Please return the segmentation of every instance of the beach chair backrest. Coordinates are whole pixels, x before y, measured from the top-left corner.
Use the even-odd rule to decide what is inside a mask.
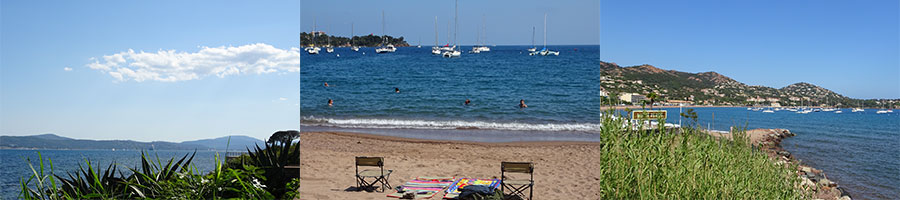
[[[356,157],[356,165],[359,166],[372,166],[383,167],[383,157]]]
[[[501,164],[501,168],[502,172],[527,173],[532,173],[534,169],[533,164],[529,162],[502,162]]]

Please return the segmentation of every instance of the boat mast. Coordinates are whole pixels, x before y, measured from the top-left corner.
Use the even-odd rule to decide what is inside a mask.
[[[435,46],[438,46],[438,37],[437,20],[437,16],[435,16],[434,24],[435,30]]]
[[[455,1],[455,14],[454,21],[455,25],[454,32],[454,48],[458,43],[457,37],[458,35],[458,1],[459,0]]]
[[[382,21],[382,35],[383,33],[382,39],[382,43],[381,45],[383,46],[385,42],[386,37],[385,30],[385,13],[383,9],[382,16],[383,20]]]
[[[547,15],[545,12],[544,25],[544,47],[546,50],[546,44],[547,32],[546,34],[547,28],[546,29],[547,25]]]
[[[448,46],[451,42],[451,24],[448,20],[448,27],[447,31],[448,29],[447,40],[447,44]]]
[[[482,26],[481,35],[482,38],[480,38],[481,40],[481,46],[486,46],[485,43],[484,37],[486,37],[486,27],[485,22],[486,24],[486,18],[484,14],[483,17],[483,22]]]
[[[534,44],[535,32],[535,28],[533,25],[533,29],[532,42],[532,49],[535,45]]]
[[[354,25],[352,21],[351,24],[351,33],[350,37],[351,41],[351,47],[355,46],[354,43],[353,37],[354,29]]]
[[[314,27],[312,35],[313,37],[312,36],[313,40],[313,47],[317,46],[316,45],[316,37],[315,39],[316,34],[316,30],[317,26],[316,28],[317,24],[316,26],[316,21],[314,18]]]

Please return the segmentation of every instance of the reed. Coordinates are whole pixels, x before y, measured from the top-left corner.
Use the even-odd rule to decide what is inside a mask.
[[[764,154],[754,150],[742,129],[733,129],[733,140],[714,138],[696,127],[643,129],[641,123],[631,124],[622,116],[615,117],[615,111],[605,111],[601,133],[603,153],[601,155],[600,182],[602,199],[794,199],[807,198],[795,187],[799,182],[797,176],[790,170],[790,166],[777,165]]]

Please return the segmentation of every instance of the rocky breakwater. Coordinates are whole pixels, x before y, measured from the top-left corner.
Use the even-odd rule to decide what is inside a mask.
[[[805,165],[794,158],[791,153],[783,149],[780,144],[783,139],[788,137],[795,136],[795,134],[786,129],[756,129],[746,131],[753,145],[764,152],[779,165],[786,165],[797,166],[796,173],[800,180],[800,184],[796,187],[808,191],[813,199],[838,200],[847,200],[851,199],[850,194],[841,187],[835,182],[828,179],[826,173],[821,170]]]

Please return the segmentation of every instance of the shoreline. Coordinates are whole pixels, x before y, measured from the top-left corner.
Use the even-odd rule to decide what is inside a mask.
[[[301,134],[328,134],[351,137],[370,139],[395,142],[430,144],[464,144],[468,145],[491,146],[549,146],[572,145],[586,145],[599,144],[599,142],[577,141],[526,141],[504,142],[481,142],[457,140],[436,140],[412,138],[362,133],[331,131],[324,131],[322,132],[301,132]]]
[[[394,187],[420,176],[450,176],[460,178],[500,178],[500,162],[505,161],[534,163],[534,199],[599,199],[599,184],[590,184],[599,180],[599,173],[596,169],[600,156],[600,143],[590,142],[503,142],[499,143],[431,140],[415,139],[357,133],[327,132],[301,132],[300,138],[301,148],[301,179],[299,199],[390,199],[385,196],[391,193],[389,188],[386,193],[376,192],[356,191],[354,157],[359,156],[368,156],[383,157],[385,169],[394,170],[388,181]],[[511,174],[516,178],[528,178],[528,174]],[[444,192],[439,192],[433,199],[440,199]]]
[[[653,106],[654,109],[659,108],[677,108],[681,107],[682,108],[721,108],[742,107],[752,107],[750,106],[736,106],[714,105],[691,105],[689,106]],[[613,109],[617,110],[630,109],[634,110],[635,109],[640,109],[643,107],[639,105],[614,106],[610,106],[604,105],[605,106],[601,106],[601,110],[605,110],[613,108]],[[650,107],[648,106],[643,106],[644,109],[650,109]]]
[[[408,128],[350,128],[308,125],[301,125],[300,132],[333,132],[349,134],[359,134],[367,136],[381,136],[397,138],[406,138],[422,140],[445,141],[453,141],[483,143],[503,143],[526,142],[599,142],[599,135],[591,132],[569,131],[545,131],[523,130],[506,130],[484,129],[430,129]]]
[[[797,188],[809,192],[814,199],[837,200],[848,200],[852,198],[848,192],[836,182],[828,179],[825,172],[802,163],[798,160],[788,151],[783,149],[781,145],[781,140],[797,135],[786,129],[753,129],[746,131],[749,141],[753,147],[763,151],[771,160],[775,160],[777,166],[781,166],[790,164],[798,167],[793,170],[800,180],[800,182]],[[710,136],[732,139],[732,134],[709,132]]]

